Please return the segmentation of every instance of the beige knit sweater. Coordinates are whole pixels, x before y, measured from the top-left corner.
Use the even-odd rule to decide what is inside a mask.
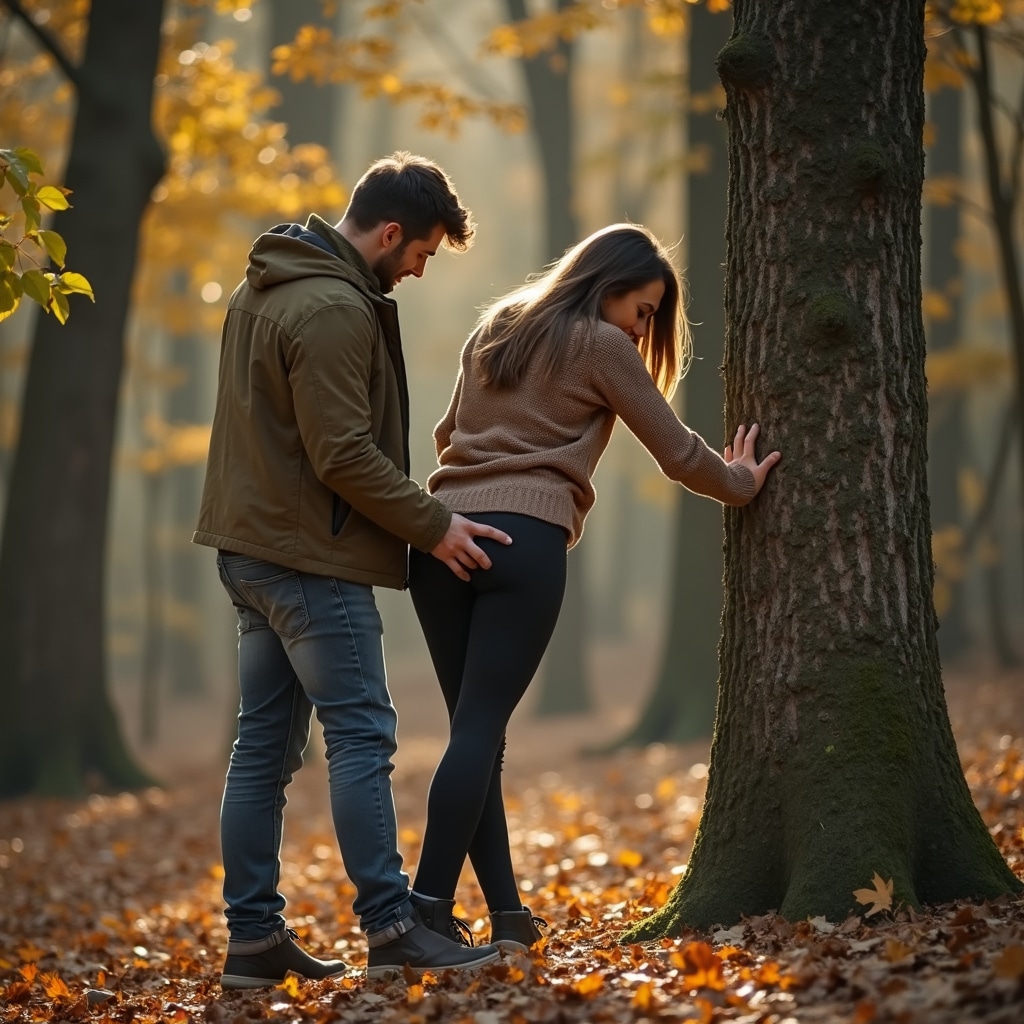
[[[666,475],[691,490],[730,505],[745,505],[755,494],[754,477],[746,467],[728,463],[680,421],[654,383],[633,341],[621,329],[602,322],[587,342],[580,327],[574,332],[562,368],[552,376],[529,368],[519,386],[508,389],[488,388],[481,383],[472,354],[479,333],[472,335],[464,347],[450,407],[434,433],[439,465],[427,481],[427,489],[458,513],[501,512],[523,513],[565,528],[570,548],[578,541],[595,498],[592,477],[618,416],[648,450]]]

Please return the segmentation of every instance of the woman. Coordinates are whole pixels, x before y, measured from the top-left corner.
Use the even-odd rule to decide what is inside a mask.
[[[619,416],[655,458],[665,474],[692,490],[733,506],[750,502],[781,455],[775,451],[759,464],[753,454],[758,428],[740,426],[723,459],[677,419],[668,401],[691,347],[679,279],[662,244],[641,225],[619,224],[604,228],[576,245],[539,277],[488,307],[465,345],[450,407],[434,433],[439,463],[426,486],[451,509],[501,529],[514,539],[510,547],[484,542],[493,566],[484,573],[464,565],[458,577],[434,557],[412,551],[410,590],[450,716],[451,738],[430,785],[427,824],[412,896],[421,918],[438,932],[455,935],[469,930],[452,916],[456,885],[467,854],[488,904],[492,942],[508,950],[525,950],[541,937],[541,922],[521,902],[512,868],[500,781],[506,724],[537,669],[556,622],[564,590],[567,549],[577,543],[595,496],[591,478]]]

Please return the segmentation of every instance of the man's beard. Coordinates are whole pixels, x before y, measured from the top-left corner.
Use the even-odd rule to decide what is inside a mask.
[[[401,263],[408,243],[402,241],[397,250],[384,254],[377,259],[371,268],[378,281],[381,291],[386,294],[393,290],[397,282],[398,269]]]

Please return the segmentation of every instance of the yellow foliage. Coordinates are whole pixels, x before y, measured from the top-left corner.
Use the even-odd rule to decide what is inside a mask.
[[[69,208],[67,189],[39,183],[34,179],[43,175],[43,166],[37,154],[28,148],[0,149],[0,321],[7,320],[18,308],[24,295],[54,315],[62,325],[71,313],[67,295],[80,293],[94,300],[91,286],[84,275],[63,271],[66,250],[65,240],[56,232],[41,227],[43,210],[61,211]],[[60,274],[47,269],[52,262],[62,269]]]
[[[1011,367],[1009,354],[1001,349],[959,346],[939,352],[929,353],[926,358],[926,371],[929,393],[966,391],[979,386],[990,386],[1008,379]]]
[[[947,297],[943,292],[936,289],[925,288],[922,295],[922,310],[926,319],[933,322],[940,322],[948,320],[952,313],[952,307]]]
[[[583,33],[608,24],[611,14],[607,9],[598,4],[579,0],[562,10],[544,12],[516,23],[500,26],[492,31],[483,43],[482,51],[486,54],[518,58],[530,58],[551,50],[561,41],[571,41]]]
[[[958,200],[963,183],[959,177],[952,175],[936,175],[925,179],[923,187],[923,201],[934,206],[946,207],[951,205]]]
[[[998,0],[954,0],[949,13],[950,18],[954,21],[961,24],[992,24],[999,21],[1003,17],[1004,9],[1003,3]]]

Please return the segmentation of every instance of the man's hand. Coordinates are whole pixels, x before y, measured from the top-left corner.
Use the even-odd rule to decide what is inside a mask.
[[[781,452],[773,451],[758,464],[755,454],[755,446],[760,427],[755,422],[748,431],[742,423],[737,430],[733,444],[725,448],[724,458],[727,463],[736,462],[747,467],[753,474],[756,486],[755,495],[760,491],[770,470],[781,460]]]
[[[482,549],[475,543],[475,538],[482,537],[492,539],[507,545],[512,543],[511,537],[496,528],[475,522],[460,515],[453,514],[449,528],[442,540],[430,553],[448,566],[456,576],[465,581],[470,579],[469,570],[478,568],[487,569],[491,567],[491,561]]]

